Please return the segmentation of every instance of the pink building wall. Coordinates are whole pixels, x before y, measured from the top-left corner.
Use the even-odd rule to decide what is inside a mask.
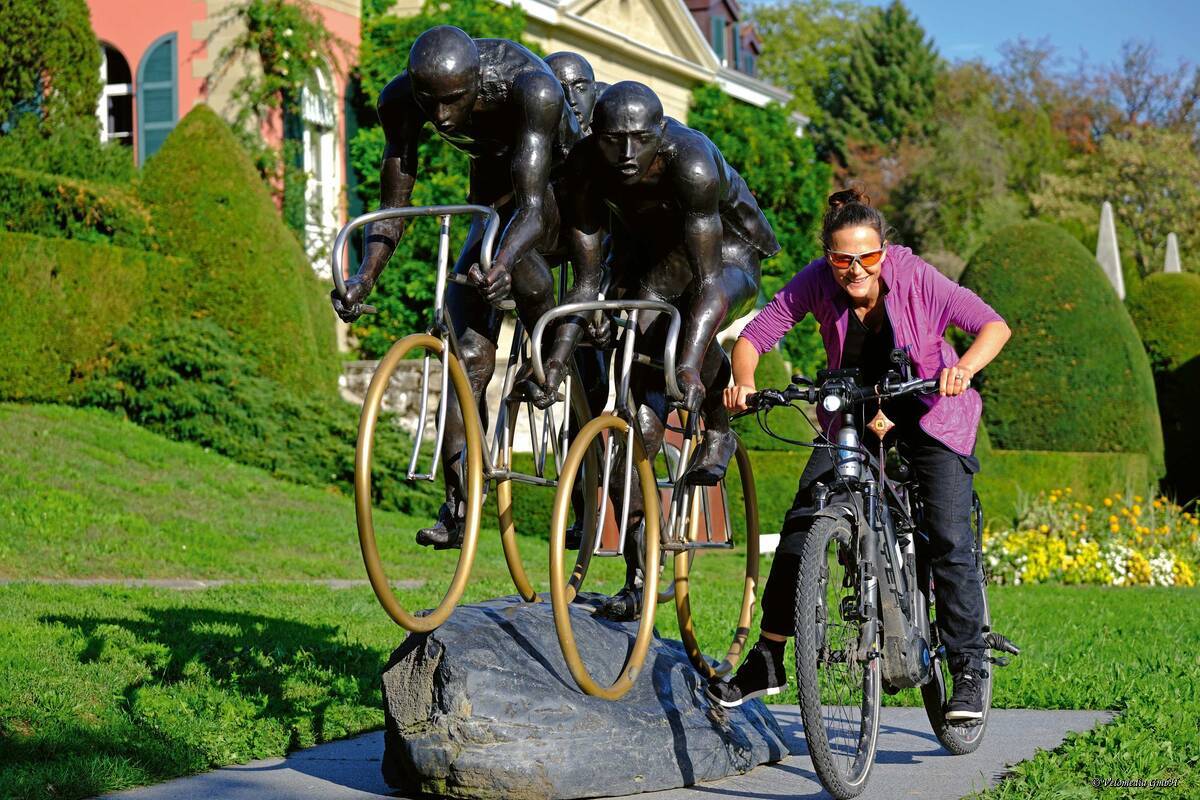
[[[182,119],[195,104],[206,101],[204,74],[197,75],[196,62],[203,64],[220,53],[209,53],[204,39],[193,38],[194,26],[208,20],[208,2],[204,0],[88,0],[94,30],[99,39],[120,51],[127,61],[136,83],[139,65],[151,44],[166,34],[176,33],[177,80],[178,98],[177,118]],[[344,112],[348,87],[348,74],[360,42],[360,19],[356,15],[316,5],[329,31],[350,45],[350,54],[337,53],[334,78],[338,99],[338,132],[340,171],[344,181],[349,169],[346,153],[346,124]],[[263,135],[269,143],[279,144],[282,134],[281,125],[272,125]],[[136,103],[134,109],[134,138],[137,134]]]

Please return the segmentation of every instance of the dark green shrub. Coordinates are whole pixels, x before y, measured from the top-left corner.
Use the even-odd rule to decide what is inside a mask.
[[[798,448],[769,435],[761,428],[753,414],[733,421],[733,428],[748,449],[763,451],[790,451]],[[781,408],[771,412],[767,421],[773,431],[790,439],[807,442],[815,438],[814,430],[801,414],[788,408]],[[758,388],[785,389],[791,381],[791,375],[781,353],[773,350],[763,354],[756,371],[755,382]]]
[[[87,376],[77,403],[116,410],[137,424],[175,440],[191,442],[210,448],[240,463],[265,469],[276,477],[302,484],[335,487],[352,494],[358,409],[343,402],[295,391],[259,374],[258,365],[241,353],[233,337],[210,320],[184,319],[125,331]],[[398,429],[382,423],[378,428],[373,472],[375,500],[383,507],[414,513],[435,513],[440,500],[430,492],[411,489],[394,478],[406,470],[407,439]]]
[[[1009,344],[988,369],[981,390],[984,396],[984,416],[993,445],[998,449],[1147,453],[1156,476],[1163,473],[1163,442],[1149,363],[1131,320],[1092,255],[1065,231],[1043,222],[1028,221],[1001,230],[980,248],[962,276],[962,283],[976,292],[1004,317],[1014,333]]]
[[[149,214],[135,197],[115,187],[99,185],[55,175],[10,168],[0,168],[0,219],[5,230],[111,244],[142,250],[155,249],[156,244]]]
[[[7,311],[0,319],[0,338],[5,342],[4,358],[0,360],[0,395],[6,399],[64,401],[73,394],[72,375],[85,363],[101,355],[119,328],[152,316],[175,314],[174,297],[188,267],[184,262],[157,254],[105,245],[19,234],[0,233],[0,302]]]
[[[38,0],[6,0],[0,13],[0,123],[5,123],[24,111],[36,113],[46,131],[74,120],[89,121],[95,131],[97,123],[95,112],[100,90],[100,51],[91,25],[88,6],[84,0],[59,0],[49,3]]]
[[[150,210],[164,252],[189,257],[195,268],[185,296],[186,309],[193,314],[208,317],[234,336],[242,353],[261,368],[263,374],[294,390],[331,396],[335,390],[339,366],[334,337],[334,319],[326,287],[316,278],[298,241],[282,222],[269,193],[229,127],[207,105],[194,108],[172,132],[158,153],[148,160],[138,192]]]
[[[1200,432],[1190,414],[1200,405],[1200,292],[1200,276],[1193,273],[1166,274],[1158,273],[1145,278],[1128,297],[1127,306],[1140,334],[1154,372],[1165,447],[1167,471],[1166,484],[1179,500],[1186,501],[1200,494],[1200,463],[1196,460],[1200,449]]]
[[[51,174],[108,184],[127,185],[132,180],[134,169],[132,148],[115,141],[101,144],[97,133],[94,114],[84,121],[73,121],[44,131],[36,115],[28,114],[20,117],[12,129],[0,138],[0,168],[11,168]]]

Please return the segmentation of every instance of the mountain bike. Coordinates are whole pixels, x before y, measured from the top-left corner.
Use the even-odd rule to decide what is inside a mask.
[[[378,364],[363,401],[355,459],[355,509],[361,549],[370,584],[384,610],[398,624],[412,632],[429,632],[444,622],[462,597],[476,554],[485,492],[495,486],[502,546],[507,566],[519,594],[527,603],[540,601],[520,557],[513,511],[513,483],[554,489],[572,434],[591,418],[578,372],[572,367],[559,402],[546,409],[508,398],[517,376],[532,355],[531,339],[517,320],[498,409],[488,417],[493,421],[490,443],[462,363],[446,296],[449,282],[474,288],[469,275],[450,271],[451,217],[467,215],[483,221],[479,266],[488,272],[501,221],[495,209],[477,204],[383,209],[357,217],[341,229],[334,243],[332,271],[337,293],[346,298],[342,259],[351,233],[369,223],[396,218],[438,217],[439,237],[431,325],[426,333],[413,333],[395,342]],[[391,478],[413,486],[432,483],[444,492],[446,476],[439,467],[452,395],[464,422],[465,448],[459,459],[464,506],[464,535],[452,578],[439,604],[429,612],[413,614],[398,602],[388,581],[377,544],[372,497],[372,463],[376,432],[391,379],[414,353],[422,360],[415,395],[419,398],[408,428],[414,432],[407,473]],[[532,468],[525,472],[514,469],[514,449],[518,420],[525,420],[532,451]],[[592,551],[581,547],[567,590],[573,597],[587,573]],[[583,491],[575,514],[588,521],[596,514],[596,491]],[[582,466],[583,483],[592,487],[597,476],[595,463],[587,460]],[[565,292],[566,266],[559,271],[559,294]],[[499,307],[510,311],[515,305],[509,301]],[[371,313],[375,309],[363,304],[361,311]]]
[[[791,444],[829,449],[834,454],[835,478],[812,486],[817,510],[800,555],[795,610],[795,654],[799,701],[809,751],[820,782],[836,798],[852,798],[864,790],[875,758],[882,693],[919,686],[928,718],[940,742],[955,755],[973,752],[980,744],[988,721],[992,692],[992,669],[985,669],[983,718],[970,726],[948,723],[943,713],[950,686],[947,654],[936,625],[934,584],[928,564],[917,555],[916,539],[925,537],[916,475],[897,453],[883,453],[883,439],[891,423],[880,415],[865,426],[880,437],[878,457],[860,442],[854,410],[866,402],[938,392],[938,381],[911,377],[905,351],[894,351],[893,360],[903,372],[891,372],[876,386],[859,387],[857,369],[819,371],[816,384],[797,375],[785,390],[766,389],[750,396],[748,404],[766,433]],[[828,413],[840,415],[841,425],[835,441],[822,434],[812,443],[791,440],[771,430],[768,416],[773,410],[800,402],[819,403]],[[974,539],[975,569],[983,590],[983,631],[988,650],[1019,654],[1016,645],[992,629],[982,549],[983,511],[975,494],[971,522]],[[984,660],[999,667],[1008,664],[1007,657],[986,655]]]
[[[680,409],[683,395],[675,381],[675,355],[682,321],[678,309],[663,301],[627,299],[564,304],[543,315],[534,329],[532,366],[538,382],[545,384],[541,345],[546,327],[558,317],[604,313],[619,332],[615,370],[616,391],[611,410],[592,419],[575,435],[559,475],[552,518],[550,552],[551,595],[556,629],[564,659],[578,686],[589,695],[616,700],[629,691],[642,668],[652,636],[656,605],[674,599],[684,647],[696,669],[707,679],[729,673],[739,662],[750,628],[759,573],[759,523],[754,480],[748,452],[739,440],[735,458],[740,479],[742,515],[734,524],[725,479],[716,487],[690,486],[684,477],[702,436],[700,415],[680,411],[679,448],[664,446],[657,457],[647,451],[630,382],[634,364],[647,366],[663,375],[666,395]],[[585,520],[581,549],[603,556],[623,556],[630,528],[633,493],[642,496],[642,544],[638,552],[644,576],[638,631],[622,670],[607,687],[596,681],[580,657],[569,611],[575,596],[569,583],[555,578],[563,574],[565,534],[577,515],[571,502],[584,466],[590,462],[596,475],[582,491],[597,500],[597,511]],[[745,571],[737,622],[724,658],[716,663],[705,657],[693,621],[692,567],[699,551],[736,549],[740,525],[744,525]],[[637,344],[660,316],[668,315],[661,359],[649,357]],[[673,578],[669,590],[658,592],[660,554],[673,553]],[[616,543],[603,547],[605,528],[615,522]]]

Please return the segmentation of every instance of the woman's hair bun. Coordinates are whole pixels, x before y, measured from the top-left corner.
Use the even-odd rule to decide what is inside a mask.
[[[831,194],[828,199],[828,205],[830,209],[837,209],[851,203],[856,203],[868,206],[870,205],[870,198],[858,186],[851,186],[843,190]]]

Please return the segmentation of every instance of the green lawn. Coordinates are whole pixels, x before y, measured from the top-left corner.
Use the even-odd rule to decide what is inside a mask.
[[[339,590],[287,580],[362,576],[349,498],[282,483],[192,446],[171,443],[104,414],[60,408],[0,405],[0,454],[8,468],[0,472],[0,578],[68,577],[232,578],[257,582],[192,592],[11,583],[0,589],[0,797],[82,797],[259,757],[379,727],[383,723],[377,681],[382,664],[403,638],[364,585]],[[1051,587],[993,587],[990,592],[996,626],[1025,650],[1009,668],[997,670],[997,707],[1120,709],[1116,722],[1028,762],[988,797],[1090,797],[1089,778],[1182,778],[1179,797],[1196,795],[1200,757],[1200,626],[1194,613],[1200,590]],[[434,604],[453,567],[447,553],[431,553],[412,545],[413,518],[381,513],[378,518],[384,556],[394,578],[414,582],[398,593],[410,608]],[[704,553],[695,564],[695,601],[702,643],[715,652],[731,626],[741,564],[734,554]],[[493,529],[485,532],[468,600],[512,592]],[[526,565],[533,576],[545,575],[544,540],[524,538]],[[589,588],[612,589],[623,571],[615,559],[599,563]],[[658,624],[664,637],[678,630],[668,607]],[[889,703],[918,704],[915,689],[887,699]],[[1104,797],[1132,796],[1137,790],[1105,789]]]

